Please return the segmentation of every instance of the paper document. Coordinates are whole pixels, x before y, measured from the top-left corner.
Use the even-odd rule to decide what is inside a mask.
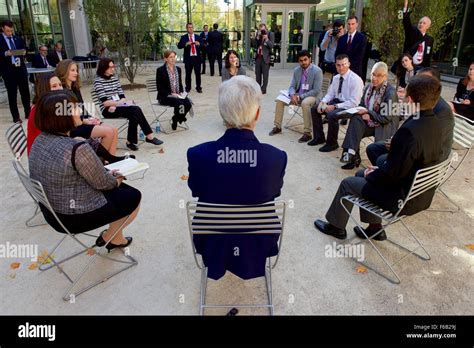
[[[130,175],[144,171],[148,169],[149,169],[149,165],[147,163],[143,163],[139,162],[135,159],[131,158],[127,158],[127,159],[107,165],[105,167],[106,169],[111,170],[117,169],[119,174],[125,177]]]
[[[24,49],[13,49],[15,50],[11,50],[12,55],[15,56],[24,56],[26,54],[26,50]]]
[[[188,93],[184,92],[182,93],[181,93],[178,95],[171,95],[173,94],[168,95],[168,97],[173,98],[185,99],[187,97]]]
[[[344,113],[352,114],[356,114],[361,110],[366,109],[362,107],[355,107],[353,108],[348,109],[338,112],[337,115],[346,114]]]
[[[276,101],[281,101],[286,104],[289,105],[291,101],[290,96],[289,98],[288,90],[280,90],[280,93],[275,100]]]

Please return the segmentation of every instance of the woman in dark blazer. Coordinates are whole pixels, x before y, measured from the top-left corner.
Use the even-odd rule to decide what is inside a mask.
[[[459,80],[453,102],[450,102],[450,105],[453,111],[454,112],[470,119],[474,121],[474,62],[470,64],[470,66],[467,75]]]
[[[181,123],[186,121],[186,116],[193,105],[188,97],[183,95],[183,90],[181,68],[176,66],[176,52],[169,50],[164,51],[165,64],[156,70],[156,83],[158,92],[157,99],[161,105],[168,105],[174,107],[174,115],[172,119],[172,129],[176,130],[178,122]]]
[[[388,83],[388,68],[386,64],[382,62],[378,62],[373,66],[371,74],[371,82],[365,87],[360,106],[364,108],[352,116],[346,134],[343,144],[343,153],[341,158],[341,162],[346,164],[341,169],[352,169],[359,166],[361,161],[359,150],[361,140],[365,137],[374,136],[375,141],[385,140],[393,136],[398,128],[399,122],[399,118],[394,116],[391,111],[395,105],[397,98],[395,87]]]

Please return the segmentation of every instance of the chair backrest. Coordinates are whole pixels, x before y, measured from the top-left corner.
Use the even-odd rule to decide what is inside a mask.
[[[146,80],[146,84],[148,92],[149,93],[156,93],[157,91],[156,79],[152,78]]]
[[[196,264],[200,267],[196,257],[196,252],[193,241],[193,236],[196,235],[212,234],[216,235],[229,234],[257,234],[261,235],[270,234],[279,234],[278,249],[280,251],[284,227],[286,205],[284,201],[276,201],[255,205],[239,205],[217,204],[193,201],[187,202],[187,213],[188,223]],[[273,265],[273,268],[278,260],[279,253]],[[239,229],[246,232],[235,232]]]
[[[330,79],[323,77],[322,86],[322,91],[321,89],[322,96],[326,95],[327,92],[330,85]]]
[[[70,234],[67,228],[63,225],[61,221],[57,216],[47,198],[46,194],[42,185],[38,180],[31,179],[22,166],[20,162],[13,160],[13,166],[20,180],[28,193],[33,199],[35,201],[42,204],[46,208],[50,211],[50,212],[55,218],[61,227],[69,234]]]
[[[474,142],[474,121],[455,113],[454,116],[455,123],[454,128],[454,134],[453,141],[463,147],[468,149],[471,148]]]
[[[14,156],[17,160],[21,160],[21,159],[27,148],[27,138],[23,128],[20,123],[15,123],[7,129],[6,133],[6,137],[10,148]]]
[[[443,181],[448,172],[453,156],[449,156],[449,158],[444,161],[440,163],[417,171],[414,179],[410,189],[405,200],[404,204],[410,200],[424,193],[429,190],[437,188]]]

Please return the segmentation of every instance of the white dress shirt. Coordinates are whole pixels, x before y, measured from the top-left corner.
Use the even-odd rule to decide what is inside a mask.
[[[344,80],[342,86],[341,93],[338,93],[341,75],[335,75],[326,95],[323,97],[322,102],[327,103],[337,98],[342,102],[336,105],[335,104],[336,108],[345,109],[349,109],[358,106],[360,103],[363,93],[364,84],[361,78],[355,73],[349,70],[342,76]]]

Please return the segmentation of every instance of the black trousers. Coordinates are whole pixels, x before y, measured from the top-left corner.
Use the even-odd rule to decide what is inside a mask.
[[[255,64],[255,68],[256,82],[260,85],[262,93],[266,93],[269,78],[270,64],[265,63],[263,57],[260,57],[256,59]]]
[[[214,76],[214,65],[217,60],[217,64],[219,72],[219,76],[223,75],[222,74],[222,53],[217,53],[219,54],[214,53],[210,53],[208,54],[209,58],[210,70],[210,75],[213,76]]]
[[[327,114],[328,128],[326,142],[329,145],[334,145],[338,144],[338,136],[339,124],[338,120],[346,118],[350,118],[352,115],[345,113],[338,115],[338,113],[346,109],[335,109]],[[325,138],[323,129],[322,116],[325,113],[318,113],[317,108],[318,104],[315,104],[311,110],[312,121],[313,127],[313,138],[320,140],[320,139],[324,140]]]
[[[56,213],[58,217],[67,229],[73,234],[87,232],[106,225],[125,217],[131,214],[138,206],[141,200],[141,192],[135,188],[122,183],[120,186],[111,190],[102,192],[107,201],[105,205],[93,211],[87,213],[72,215],[68,215]],[[40,203],[40,208],[47,222],[57,231],[62,233],[66,233],[51,213]]]
[[[181,123],[181,122],[186,121],[186,116],[192,106],[191,102],[188,97],[184,99],[168,97],[160,101],[161,106],[162,105],[168,105],[174,107],[174,117],[177,121]]]
[[[202,69],[201,74],[205,74],[206,70],[206,59],[208,55],[207,54],[207,50],[204,48],[202,48],[201,51],[201,55]]]
[[[191,62],[189,62],[185,63],[185,86],[186,92],[189,92],[191,89],[191,75],[193,71],[194,70],[196,82],[196,89],[201,89],[201,68],[199,58],[196,56],[190,56]]]
[[[388,149],[386,148],[385,143],[384,141],[379,141],[374,143],[367,146],[366,151],[368,157],[372,165],[380,167],[385,161],[387,157],[388,153]]]
[[[360,115],[353,115],[351,118],[342,146],[345,149],[352,149],[357,152],[359,151],[360,143],[364,137],[375,136],[375,127],[369,127],[368,124],[364,121]]]
[[[21,68],[13,68],[13,71],[3,76],[2,75],[7,91],[10,111],[14,122],[18,121],[20,118],[19,111],[17,105],[17,91],[19,89],[23,107],[25,112],[25,118],[28,118],[30,111],[30,96],[27,73]]]
[[[136,106],[129,106],[125,107],[117,107],[114,113],[108,112],[109,108],[106,108],[103,113],[104,118],[127,118],[129,121],[127,139],[130,143],[136,144],[138,141],[138,137],[137,133],[138,127],[139,124],[142,130],[145,135],[151,134],[153,132],[140,107]]]

